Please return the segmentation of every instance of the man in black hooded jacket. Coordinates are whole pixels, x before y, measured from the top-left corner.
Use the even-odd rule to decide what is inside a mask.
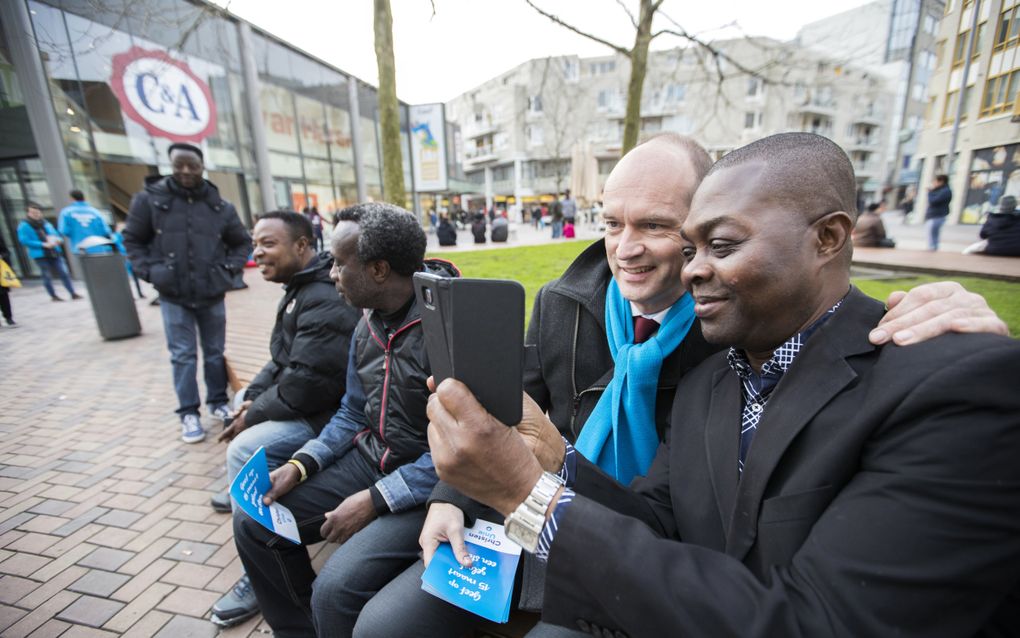
[[[133,197],[123,238],[134,272],[141,278],[153,284],[160,294],[161,310],[172,367],[184,443],[197,443],[206,438],[199,417],[200,398],[198,389],[196,335],[201,339],[207,406],[212,416],[223,420],[228,416],[224,351],[226,318],[224,295],[246,262],[251,240],[231,203],[222,199],[216,186],[202,177],[204,168],[202,151],[195,146],[177,143],[170,146],[168,151],[173,171],[171,176],[146,178],[146,188]]]

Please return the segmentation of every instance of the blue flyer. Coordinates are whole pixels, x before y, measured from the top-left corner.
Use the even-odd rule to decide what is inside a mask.
[[[479,519],[474,526],[465,531],[465,544],[474,561],[470,568],[465,568],[458,563],[449,543],[441,543],[422,577],[422,589],[444,600],[489,620],[500,623],[506,623],[509,616],[514,577],[522,548],[506,537],[502,525]]]
[[[264,447],[259,447],[238,473],[230,487],[230,494],[234,502],[248,515],[269,530],[299,545],[300,540],[295,518],[288,508],[275,502],[268,506],[263,504],[263,496],[272,487]]]

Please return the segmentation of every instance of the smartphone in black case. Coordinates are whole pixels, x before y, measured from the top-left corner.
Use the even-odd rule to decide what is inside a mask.
[[[426,273],[415,273],[413,280],[419,306],[431,370],[437,385],[443,380],[451,377],[466,384],[485,409],[497,419],[507,425],[517,425],[522,417],[523,370],[524,360],[524,289],[517,281],[442,277]]]

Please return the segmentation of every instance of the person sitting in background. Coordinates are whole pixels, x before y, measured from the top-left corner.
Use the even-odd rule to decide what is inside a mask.
[[[83,192],[79,190],[71,190],[69,195],[73,201],[59,212],[57,228],[58,232],[69,240],[71,253],[77,253],[79,244],[88,237],[102,237],[113,240],[113,233],[108,224],[98,211],[86,201]],[[85,249],[87,254],[103,254],[110,253],[113,249],[108,245],[98,245]]]
[[[457,241],[457,236],[456,229],[450,220],[448,213],[440,213],[440,219],[437,230],[437,236],[440,246],[455,246]]]
[[[474,238],[474,243],[478,244],[482,244],[486,243],[486,225],[484,213],[479,212],[475,214],[474,220],[471,226],[471,231]]]
[[[63,250],[61,246],[61,237],[58,232],[43,216],[41,209],[36,205],[30,203],[27,207],[27,218],[20,223],[17,230],[18,240],[27,250],[29,255],[36,263],[42,276],[45,288],[53,302],[64,301],[56,293],[52,281],[52,275],[58,276],[73,300],[83,298],[76,293],[63,260]]]
[[[979,254],[1005,256],[1020,256],[1020,214],[1016,209],[1016,198],[1012,196],[1005,196],[1000,199],[999,211],[990,213],[979,233],[981,240],[964,250],[964,254]]]
[[[491,232],[491,238],[494,243],[507,241],[509,228],[508,221],[504,215],[498,215],[492,223]]]
[[[852,232],[853,247],[866,247],[889,248],[895,247],[895,241],[887,237],[881,217],[881,213],[885,212],[885,202],[870,203],[865,212],[860,215]]]

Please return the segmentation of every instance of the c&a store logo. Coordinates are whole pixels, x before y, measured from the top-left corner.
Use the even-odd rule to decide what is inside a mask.
[[[210,89],[184,62],[173,58],[161,51],[133,47],[128,51],[114,56],[111,85],[120,102],[123,113],[143,126],[150,134],[179,142],[198,142],[212,134],[216,124],[216,112]]]

